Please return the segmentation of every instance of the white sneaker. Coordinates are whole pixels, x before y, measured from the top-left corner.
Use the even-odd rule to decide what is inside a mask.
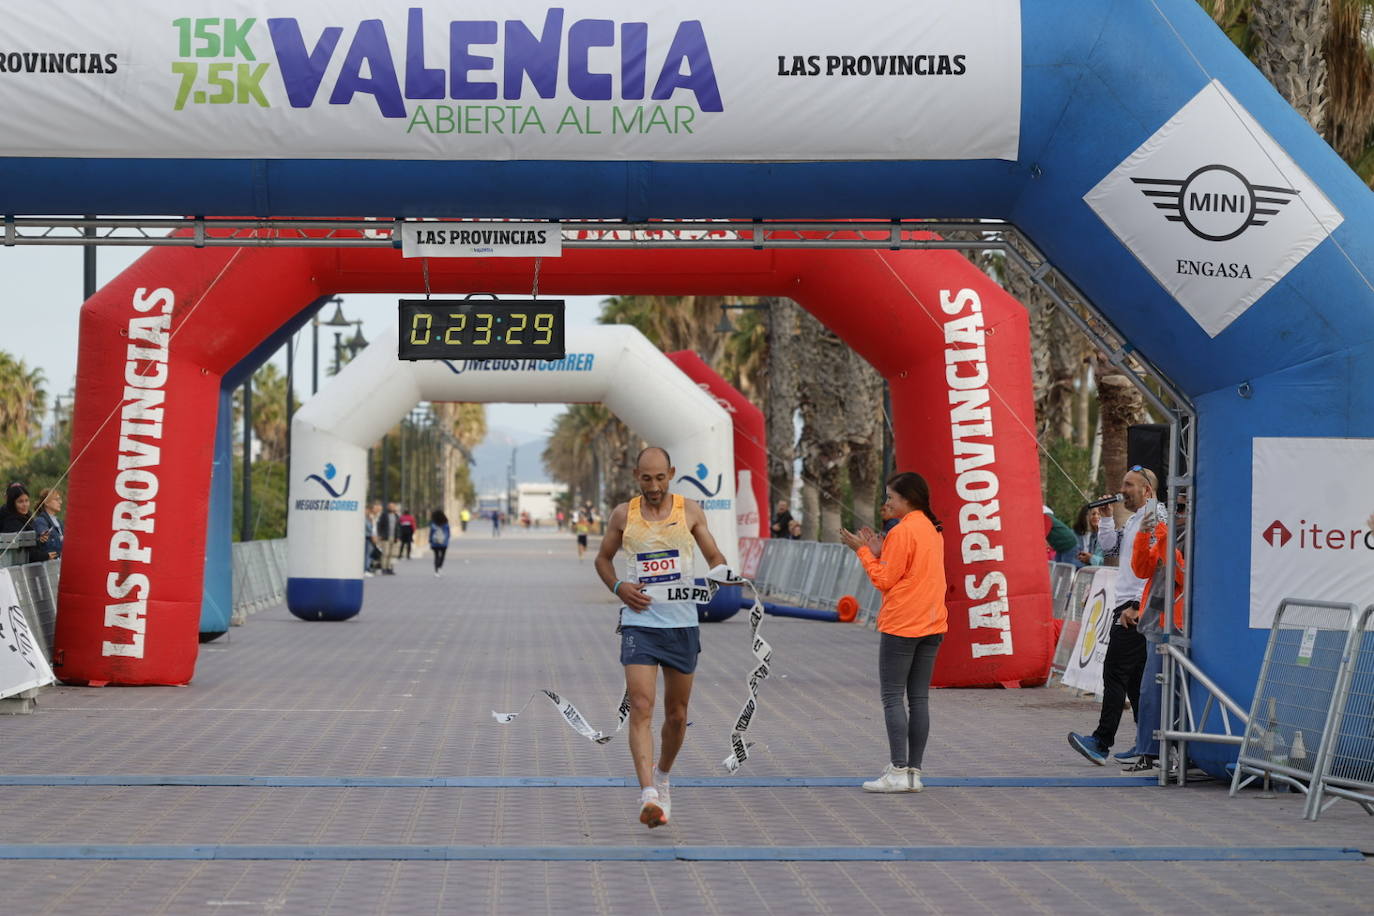
[[[922,772],[920,768],[911,767],[907,769],[910,784],[907,791],[914,792],[923,792],[924,786],[922,779]]]
[[[880,777],[874,780],[864,782],[862,788],[867,791],[885,793],[905,792],[910,790],[911,785],[907,768],[888,764]]]
[[[641,791],[641,810],[639,816],[639,821],[651,829],[666,824],[668,820],[661,804],[657,790],[649,786]]]
[[[441,573],[439,573],[441,572],[436,570],[434,573],[434,577],[440,577]]]
[[[671,807],[669,775],[661,771],[655,766],[653,773],[653,784],[658,793],[659,804],[662,810],[662,816],[665,823],[669,820]]]

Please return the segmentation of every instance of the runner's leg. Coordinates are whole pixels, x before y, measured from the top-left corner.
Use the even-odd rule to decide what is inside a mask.
[[[653,745],[652,720],[658,667],[654,665],[632,664],[624,666],[627,690],[630,697],[630,708],[628,740],[636,772],[641,788],[652,787]]]
[[[694,675],[683,673],[666,665],[662,668],[664,677],[665,719],[662,729],[659,770],[664,773],[669,772],[682,745],[685,735],[688,707]]]

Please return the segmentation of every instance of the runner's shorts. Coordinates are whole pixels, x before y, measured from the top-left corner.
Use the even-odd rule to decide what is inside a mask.
[[[694,674],[700,651],[699,626],[670,628],[625,626],[621,628],[621,665],[639,664],[668,666],[686,674]]]

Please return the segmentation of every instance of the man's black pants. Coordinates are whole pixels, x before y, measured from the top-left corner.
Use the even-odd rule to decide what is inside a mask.
[[[1135,608],[1140,605],[1135,601],[1125,603],[1114,609],[1108,647],[1103,666],[1103,701],[1099,724],[1093,735],[1104,748],[1110,749],[1114,741],[1123,711],[1125,699],[1129,698],[1134,719],[1138,717],[1141,680],[1147,657],[1147,643],[1136,627],[1118,626],[1119,615],[1127,608]]]

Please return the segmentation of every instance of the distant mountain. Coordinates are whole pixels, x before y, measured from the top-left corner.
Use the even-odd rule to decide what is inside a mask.
[[[516,483],[529,483],[550,482],[543,466],[541,456],[547,444],[547,438],[524,431],[509,428],[489,427],[487,438],[472,453],[477,464],[472,469],[473,482],[479,493],[497,490],[504,491],[507,485],[508,472],[514,449],[516,470]]]

